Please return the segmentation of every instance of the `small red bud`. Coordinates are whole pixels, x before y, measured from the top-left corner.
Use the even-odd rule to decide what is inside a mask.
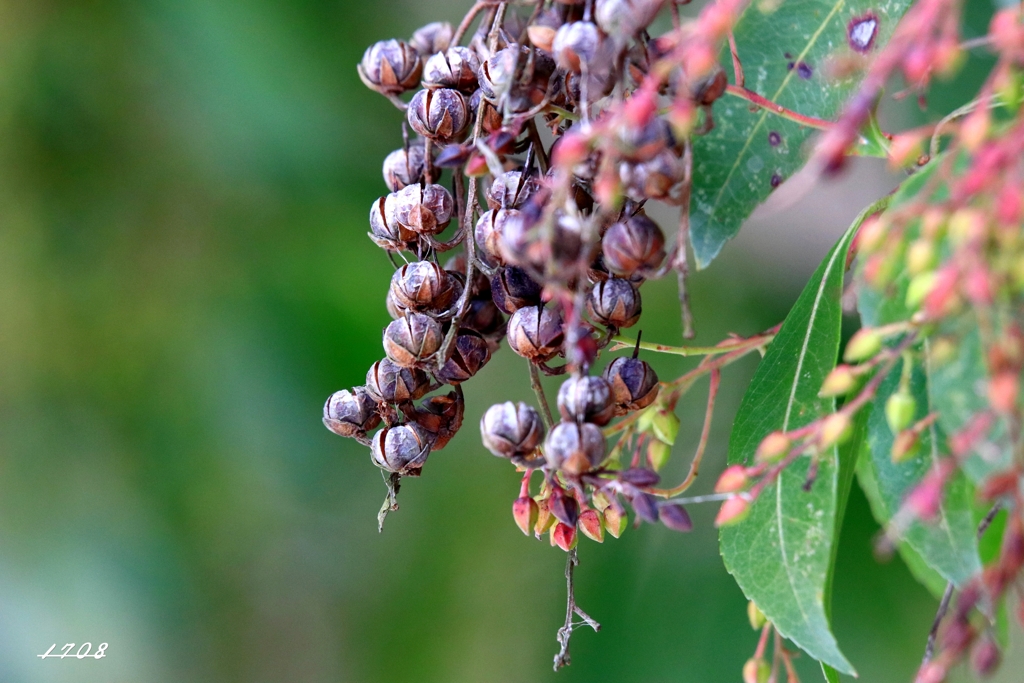
[[[1001,657],[999,649],[995,643],[989,638],[983,638],[973,647],[971,655],[971,663],[974,670],[979,676],[986,677],[991,675],[999,665]]]
[[[555,166],[564,168],[571,167],[583,162],[587,157],[589,153],[589,144],[584,135],[576,133],[569,133],[560,138],[555,146],[553,154],[553,162]]]
[[[599,543],[603,543],[604,533],[604,522],[602,516],[593,509],[587,509],[580,514],[578,522],[578,528],[589,538]]]
[[[910,492],[906,500],[906,506],[919,518],[927,521],[935,518],[938,514],[941,502],[943,478],[930,474]]]
[[[755,459],[759,462],[769,462],[774,461],[784,456],[789,450],[792,444],[790,439],[781,431],[777,431],[771,433],[764,438],[760,444],[755,454]]]
[[[932,661],[923,665],[918,672],[915,683],[943,683],[946,677],[946,669],[943,665],[936,661]]]
[[[537,523],[539,516],[539,506],[533,498],[525,496],[517,499],[513,504],[513,516],[518,527],[522,530],[524,534],[529,535]]]
[[[1002,414],[1010,415],[1015,412],[1020,389],[1019,382],[1019,374],[1009,369],[996,375],[989,381],[988,394],[989,401],[993,409]]]
[[[638,129],[644,127],[651,121],[657,110],[657,103],[656,94],[647,88],[641,88],[634,92],[625,104],[623,114],[627,126],[632,129]]]
[[[994,475],[984,482],[979,495],[984,499],[990,501],[1010,494],[1016,491],[1020,485],[1020,474],[1014,471]]]
[[[577,536],[576,529],[560,522],[552,529],[551,535],[553,543],[563,550],[567,552],[576,547],[578,541]]]
[[[740,491],[746,488],[749,482],[745,467],[741,465],[734,465],[727,468],[721,475],[718,480],[714,489],[715,493],[731,493]]]
[[[736,496],[725,501],[721,507],[715,521],[716,527],[726,526],[736,524],[744,520],[749,512],[750,505],[750,501],[746,498],[742,496]]]

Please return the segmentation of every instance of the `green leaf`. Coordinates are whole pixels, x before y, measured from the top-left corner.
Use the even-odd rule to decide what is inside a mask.
[[[841,499],[844,504],[848,484],[841,493],[840,479],[848,479],[835,447],[819,454],[818,473],[810,491],[803,491],[811,463],[810,457],[801,457],[784,470],[774,484],[765,488],[751,507],[749,516],[741,523],[720,529],[720,545],[725,564],[749,599],[753,600],[781,633],[818,660],[843,673],[854,675],[854,669],[840,651],[830,630],[825,598],[831,575]],[[812,277],[766,352],[742,401],[730,438],[729,463],[751,464],[759,442],[772,431],[797,429],[834,410],[834,400],[817,396],[823,380],[835,364],[840,338],[842,285],[847,251],[860,218],[834,248]]]
[[[935,570],[945,580],[959,586],[981,569],[973,507],[974,487],[959,471],[948,482],[937,521],[928,523],[913,521],[900,534],[900,538],[914,550],[928,566]],[[886,399],[898,390],[901,368],[897,367],[883,380],[871,409],[868,425],[869,456],[861,463],[862,473],[869,469],[879,499],[873,502],[872,509],[880,524],[887,525],[900,508],[906,496],[921,480],[939,458],[945,441],[935,424],[921,433],[921,444],[917,454],[898,464],[892,461],[891,454],[894,436],[886,420],[884,408]],[[927,382],[923,366],[917,365],[911,373],[910,390],[917,403],[915,422],[929,414]]]
[[[829,59],[850,54],[847,33],[849,21],[870,11],[879,19],[872,55],[886,44],[898,20],[910,4],[909,0],[890,0],[882,4],[865,0],[763,0],[751,2],[733,30],[748,89],[800,114],[828,120],[836,117],[858,83],[858,76],[831,81],[826,74]],[[715,126],[711,133],[694,139],[694,175],[691,214],[691,236],[697,267],[702,268],[708,265],[758,204],[762,203],[777,185],[804,165],[804,145],[815,131],[763,109],[751,113],[748,101],[727,95],[714,104],[713,115]],[[721,57],[722,64],[732,64],[727,46]]]

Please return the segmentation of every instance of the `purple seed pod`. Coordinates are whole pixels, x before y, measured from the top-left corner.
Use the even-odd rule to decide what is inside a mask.
[[[505,402],[491,406],[485,413],[481,421],[481,434],[484,446],[496,456],[507,458],[527,455],[535,450],[544,437],[545,429],[540,417],[534,408],[524,403]]]
[[[454,300],[456,289],[452,276],[435,263],[428,261],[418,261],[403,266],[393,273],[389,294],[399,310],[404,309],[418,311],[445,311]]]
[[[356,387],[350,391],[342,390],[334,393],[326,401],[323,413],[323,422],[328,429],[334,433],[344,437],[365,437],[367,431],[374,429],[381,421],[375,401],[368,393],[365,387]]]
[[[457,384],[466,381],[472,377],[489,361],[491,356],[487,341],[480,335],[472,332],[460,330],[455,342],[452,355],[444,364],[437,373],[437,378],[447,384]]]
[[[642,311],[639,291],[627,280],[619,278],[611,278],[596,285],[587,300],[587,310],[594,319],[604,325],[618,329],[632,326],[638,321]]]
[[[388,358],[398,365],[404,367],[414,367],[422,363],[439,350],[444,337],[441,324],[426,314],[411,312],[405,316],[391,322],[384,331],[384,349]]]
[[[480,67],[479,60],[474,52],[469,48],[457,46],[431,56],[425,63],[423,69],[422,83],[423,87],[428,89],[449,88],[471,95],[477,87],[477,73]]]
[[[692,521],[687,511],[682,505],[674,503],[663,504],[659,508],[659,513],[660,521],[667,527],[675,531],[684,532],[692,531],[693,527]]]
[[[561,490],[556,488],[548,500],[548,507],[552,515],[559,521],[571,527],[575,527],[579,519],[579,504],[575,498]]]
[[[603,375],[611,386],[614,401],[623,413],[645,408],[655,401],[658,395],[660,386],[657,374],[647,362],[639,359],[627,357],[620,357],[614,359],[605,369]]]
[[[514,82],[517,65],[523,65],[527,62],[529,50],[522,46],[514,44],[497,52],[489,58],[481,62],[477,78],[483,97],[492,102],[496,102],[511,91]]]
[[[422,58],[426,58],[437,53],[447,50],[453,36],[453,30],[451,24],[447,22],[432,22],[416,30],[408,43],[419,53]]]
[[[397,193],[392,193],[375,201],[370,210],[369,218],[371,230],[369,236],[378,246],[389,251],[398,251],[406,248],[407,243],[416,239],[416,234],[399,223],[396,217],[396,205],[398,197]]]
[[[514,209],[493,209],[482,214],[475,227],[474,233],[476,241],[488,262],[495,265],[503,262],[500,248],[502,236],[506,225],[511,221],[519,221],[521,213]]]
[[[666,256],[664,235],[656,223],[643,214],[638,214],[628,219],[612,225],[606,232],[602,239],[602,254],[605,267],[612,273],[620,277],[629,278],[635,276],[648,277],[659,269]]]
[[[591,423],[559,422],[548,435],[544,447],[545,458],[550,466],[572,476],[578,476],[600,465],[606,454],[606,444],[601,428]]]
[[[374,463],[385,471],[402,474],[410,474],[421,470],[430,452],[432,444],[428,434],[416,424],[405,424],[392,427],[386,427],[375,434],[371,442],[371,456]]]
[[[558,408],[563,420],[569,421],[592,422],[600,426],[606,425],[614,416],[615,408],[612,398],[611,386],[603,377],[585,376],[571,376],[560,387],[557,398]]]
[[[509,321],[507,334],[509,344],[514,352],[534,362],[544,362],[554,357],[560,351],[564,338],[561,313],[556,309],[537,306],[526,306],[517,310]]]
[[[506,321],[493,301],[489,299],[471,299],[468,312],[462,322],[462,328],[479,333],[487,342],[489,350],[492,354],[497,351],[506,331]]]
[[[552,45],[552,52],[559,67],[573,72],[580,73],[582,63],[590,64],[596,59],[601,45],[602,37],[596,24],[585,21],[579,21],[562,25],[555,34]]]
[[[673,191],[683,179],[685,172],[682,162],[672,150],[665,149],[648,161],[640,163],[623,162],[619,168],[619,174],[626,196],[634,201],[643,201],[649,199],[665,200],[673,204],[676,200],[672,196]]]
[[[430,388],[430,383],[425,373],[419,369],[400,367],[387,358],[373,364],[367,374],[366,390],[370,397],[378,403],[401,403],[418,399],[425,395]]]
[[[630,498],[630,502],[637,516],[647,522],[652,523],[656,523],[659,519],[659,511],[656,499],[652,495],[644,493],[638,493]]]
[[[366,50],[360,63],[357,67],[358,74],[366,86],[385,95],[397,95],[416,86],[419,80],[422,68],[422,63],[419,55],[413,47],[400,40],[391,39],[375,43]]]
[[[420,144],[411,144],[408,149],[399,149],[388,154],[383,164],[383,175],[385,183],[391,192],[397,192],[407,186],[420,183],[424,177],[425,161],[425,153],[424,146]]]
[[[416,184],[410,185],[395,193],[394,208],[394,220],[400,227],[413,234],[434,235],[443,231],[451,221],[454,210],[454,200],[451,194],[444,186],[437,184],[429,184],[422,186]]]
[[[621,470],[618,474],[619,481],[641,488],[645,488],[654,486],[658,484],[660,480],[660,476],[653,470],[637,467]]]
[[[407,113],[408,124],[420,135],[440,143],[447,143],[455,140],[466,130],[470,116],[465,98],[456,90],[445,88],[432,90],[421,90],[414,95],[408,106]]]
[[[525,270],[517,266],[507,266],[498,270],[493,277],[490,284],[491,294],[493,301],[497,307],[506,313],[513,314],[522,307],[540,305],[542,287],[527,274]]]

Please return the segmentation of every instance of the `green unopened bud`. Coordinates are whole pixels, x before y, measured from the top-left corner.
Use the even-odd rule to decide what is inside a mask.
[[[578,528],[589,538],[599,543],[603,543],[604,533],[604,521],[602,515],[597,512],[593,509],[588,509],[579,514]]]
[[[822,423],[819,434],[819,444],[822,448],[826,448],[844,443],[849,439],[852,434],[852,422],[849,416],[845,413],[839,412],[828,416]]]
[[[529,535],[531,531],[535,526],[537,522],[539,514],[539,506],[533,498],[525,496],[517,499],[513,504],[513,516],[518,527],[522,530],[525,535]]]
[[[918,308],[931,291],[936,281],[936,275],[935,271],[927,271],[915,275],[911,280],[908,286],[905,301],[907,308],[913,310]]]
[[[591,496],[592,506],[602,513],[611,504],[606,494],[601,490],[597,490]]]
[[[650,431],[652,422],[658,410],[656,407],[659,404],[655,404],[649,408],[642,411],[637,420],[637,430],[642,433]]]
[[[617,510],[615,506],[611,505],[604,510],[603,514],[605,529],[615,538],[619,538],[626,529],[628,525],[628,516],[626,512]]]
[[[765,660],[761,658],[752,658],[746,662],[743,668],[742,673],[744,683],[767,683],[771,675],[771,668]]]
[[[882,335],[875,330],[870,328],[863,328],[852,336],[847,345],[844,354],[844,360],[848,362],[858,362],[866,360],[874,356],[881,349],[883,340]]]
[[[917,275],[934,268],[937,260],[936,255],[936,250],[931,240],[922,238],[916,240],[910,244],[907,253],[906,261],[908,270],[911,275]]]
[[[835,367],[825,379],[819,392],[819,396],[824,397],[828,397],[843,396],[851,392],[857,386],[857,379],[853,368],[848,365],[842,364]]]
[[[671,446],[674,443],[679,431],[680,423],[679,419],[674,413],[667,410],[658,410],[654,415],[651,422],[651,428],[655,436],[661,441]]]
[[[898,434],[894,440],[891,451],[891,457],[893,462],[898,464],[906,461],[912,458],[918,452],[920,445],[920,441],[919,434],[912,430],[904,430]]]
[[[671,446],[657,439],[653,439],[648,443],[647,452],[648,460],[651,466],[655,471],[659,471],[669,458],[671,454]]]
[[[912,424],[916,411],[916,401],[909,393],[902,391],[898,391],[890,396],[887,400],[885,406],[885,411],[886,419],[890,428],[894,434],[898,434]]]
[[[721,527],[737,524],[745,519],[749,513],[750,502],[746,497],[739,495],[724,501],[715,519],[715,527]]]
[[[757,630],[761,630],[767,622],[767,618],[753,601],[749,601],[747,607],[747,613],[752,629]]]
[[[759,445],[755,455],[756,462],[772,462],[784,456],[789,450],[792,444],[790,439],[782,432],[778,431],[768,434]]]

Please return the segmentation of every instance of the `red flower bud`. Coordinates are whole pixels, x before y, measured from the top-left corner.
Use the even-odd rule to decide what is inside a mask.
[[[517,499],[513,504],[513,517],[518,527],[522,530],[525,535],[529,536],[537,522],[539,517],[539,506],[533,498],[525,496]]]
[[[741,491],[746,488],[749,483],[749,479],[746,473],[746,468],[741,465],[734,465],[727,468],[721,475],[718,480],[714,489],[715,493],[729,493]]]

